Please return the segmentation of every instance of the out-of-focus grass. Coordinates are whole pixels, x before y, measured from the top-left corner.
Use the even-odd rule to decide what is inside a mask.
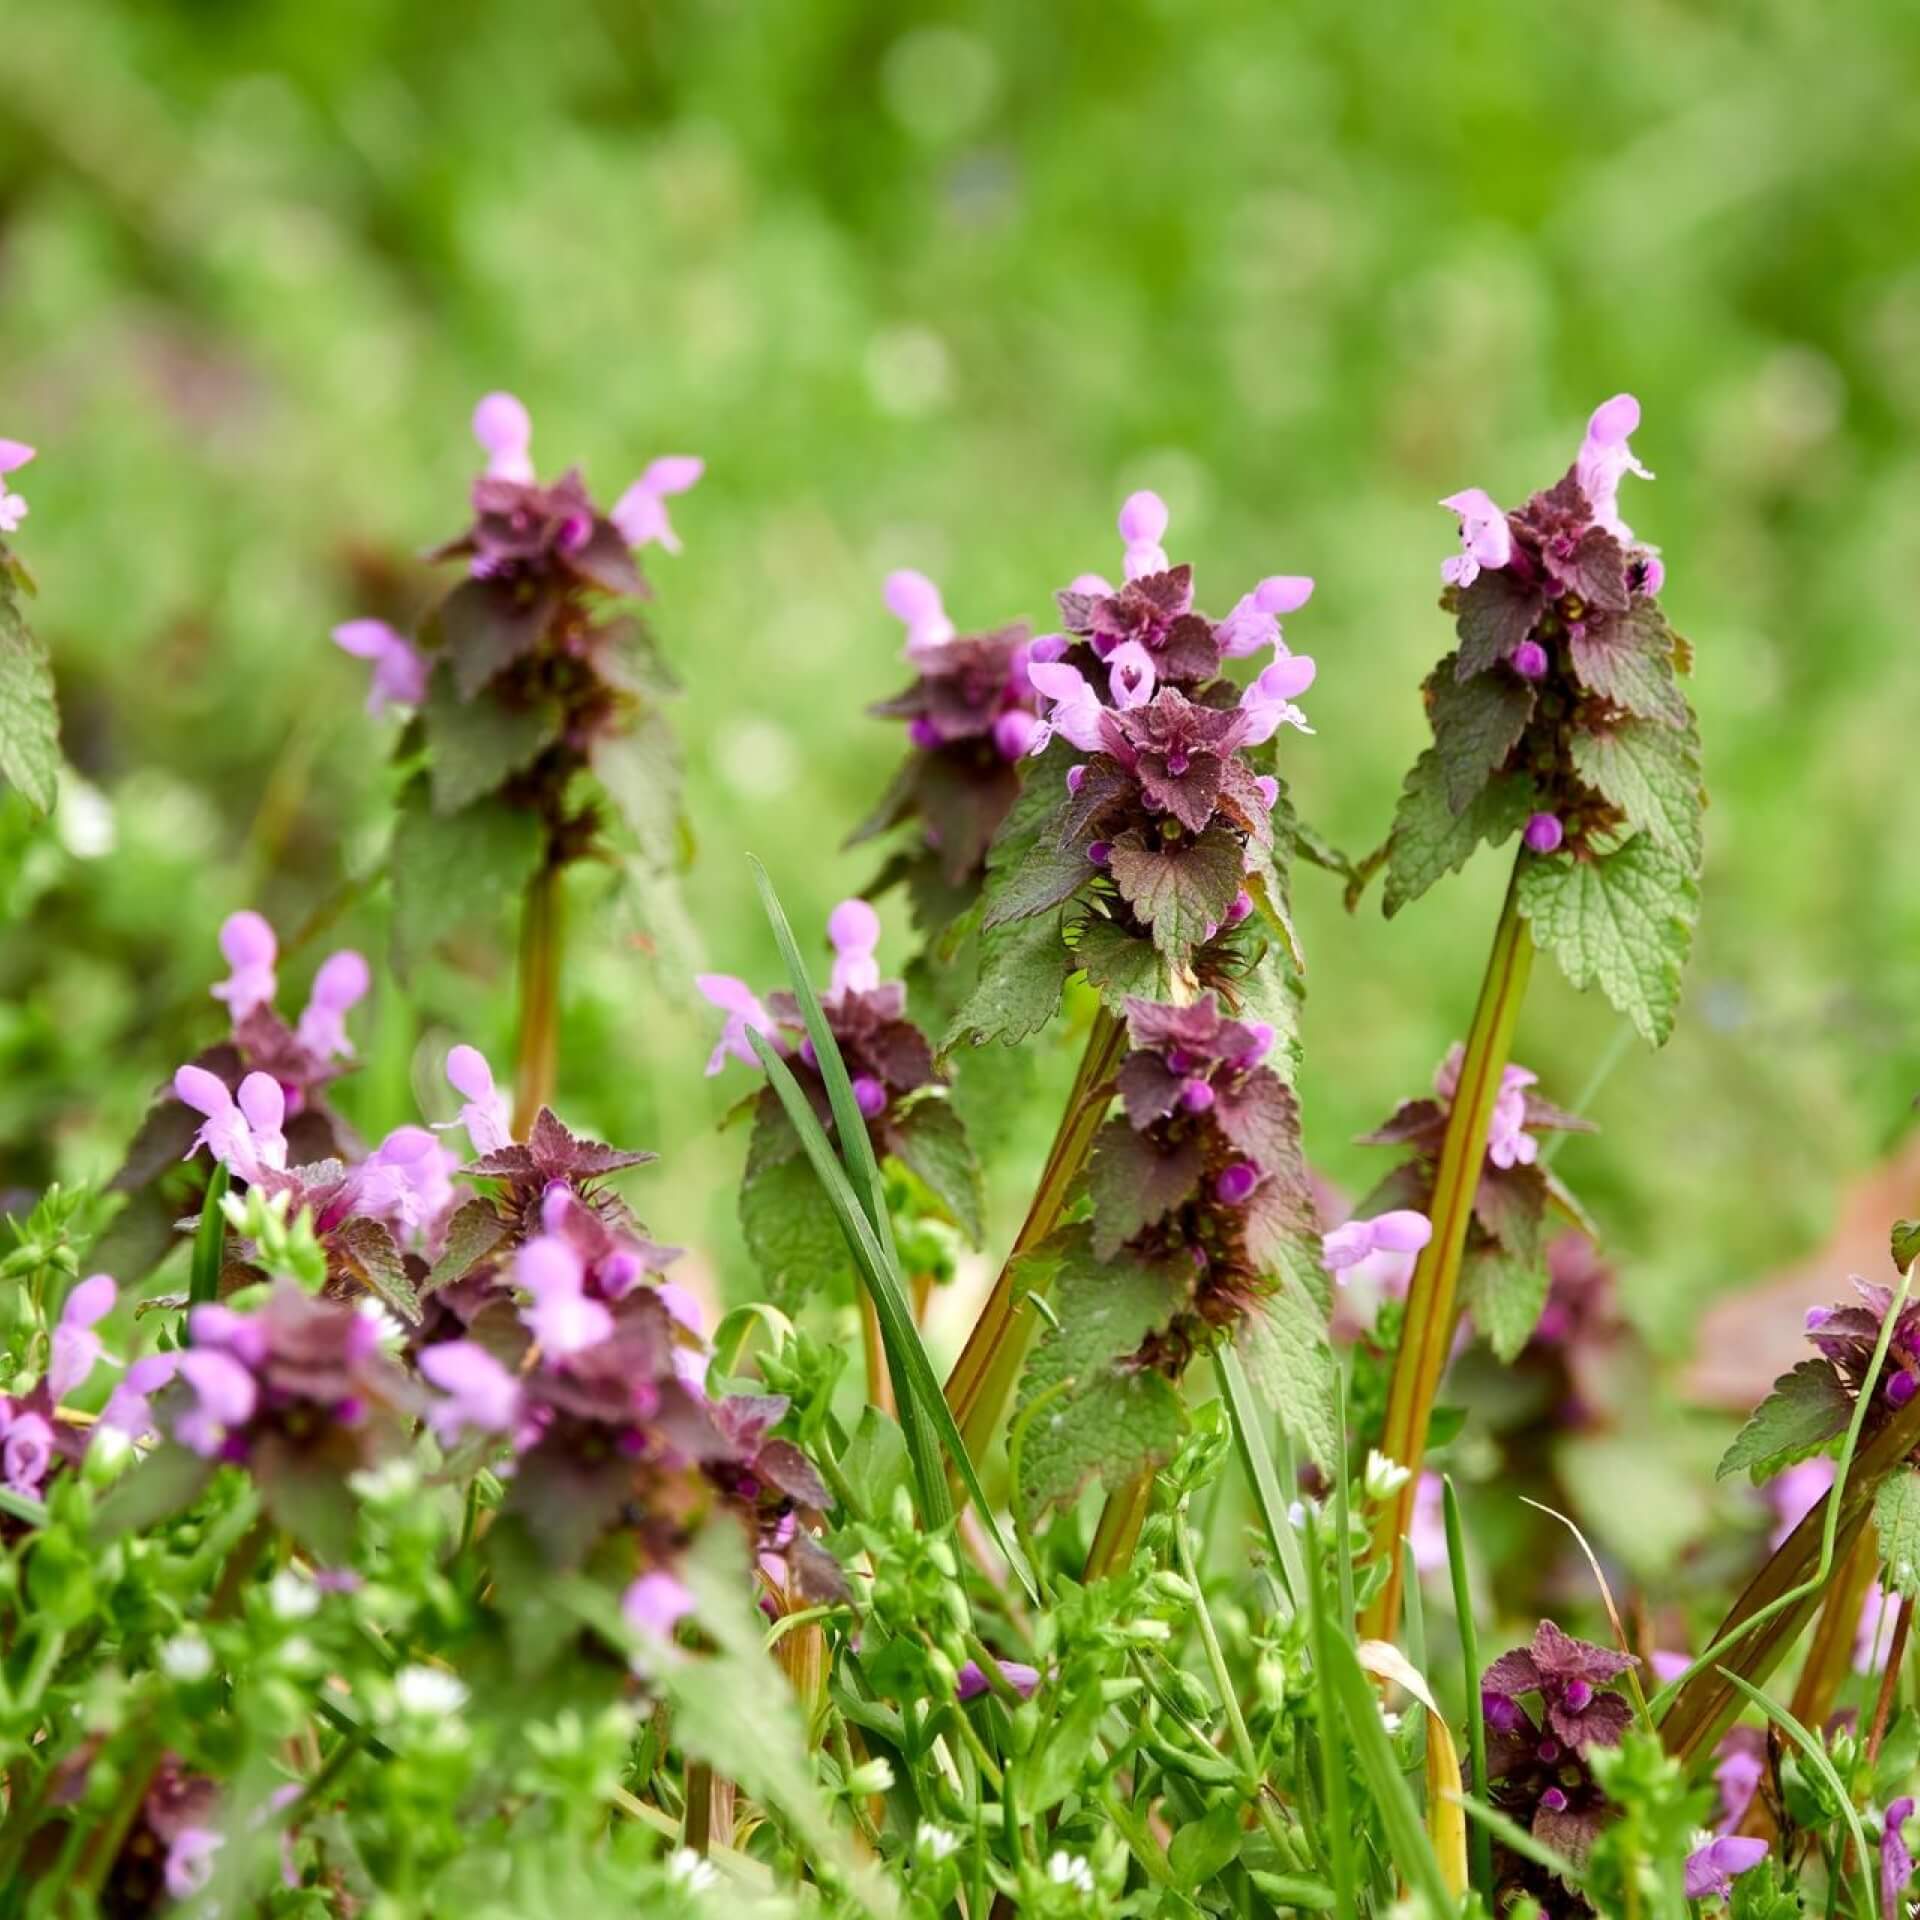
[[[1050,587],[1115,559],[1112,513],[1130,486],[1157,485],[1214,612],[1266,571],[1312,571],[1321,586],[1288,634],[1322,669],[1290,767],[1304,808],[1342,842],[1377,839],[1422,730],[1416,681],[1447,640],[1433,601],[1452,526],[1434,499],[1470,483],[1509,501],[1558,474],[1596,400],[1629,386],[1647,411],[1627,516],[1670,555],[1670,610],[1694,640],[1714,802],[1704,926],[1681,1036],[1665,1056],[1627,1055],[1594,1104],[1607,1133],[1562,1160],[1626,1252],[1633,1301],[1656,1338],[1677,1340],[1697,1301],[1796,1251],[1823,1228],[1837,1184],[1903,1125],[1920,1052],[1907,738],[1920,693],[1912,626],[1920,405],[1920,18],[1901,5],[1427,9],[1181,4],[642,6],[599,0],[425,8],[386,0],[68,0],[7,19],[0,75],[0,430],[40,445],[21,548],[40,572],[75,764],[111,803],[116,849],[85,859],[7,825],[0,881],[17,921],[0,937],[0,1186],[104,1168],[152,1082],[217,1024],[204,994],[219,914],[253,901],[290,926],[378,856],[389,736],[360,715],[361,673],[324,636],[377,591],[421,592],[414,552],[460,520],[473,396],[506,384],[532,405],[545,464],[580,460],[605,494],[660,450],[704,452],[710,477],[676,512],[688,552],[656,566],[661,631],[689,686],[682,714],[701,855],[689,891],[710,963],[772,981],[776,971],[740,856],[757,850],[803,926],[868,870],[837,843],[891,767],[898,735],[860,712],[901,674],[877,585],[889,565],[926,567],[963,623],[1046,615]],[[1350,1135],[1423,1080],[1467,1015],[1500,885],[1487,865],[1390,926],[1302,881],[1312,972],[1305,1093],[1315,1154],[1349,1183],[1371,1177]],[[565,1099],[580,1118],[667,1151],[673,1172],[638,1189],[657,1229],[739,1267],[728,1186],[741,1143],[711,1133],[728,1094],[699,1080],[709,1021],[652,986],[611,916],[589,917],[573,979]],[[352,1107],[372,1127],[411,1115],[423,1032],[506,1045],[505,975],[480,963],[384,996]],[[1613,1022],[1541,971],[1522,1051],[1570,1099],[1611,1045]],[[377,945],[377,898],[342,924]]]

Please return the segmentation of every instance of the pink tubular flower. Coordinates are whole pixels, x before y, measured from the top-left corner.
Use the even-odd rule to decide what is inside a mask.
[[[179,1414],[174,1423],[174,1439],[205,1459],[219,1456],[232,1430],[245,1426],[256,1410],[258,1395],[254,1375],[232,1354],[217,1347],[192,1347],[176,1355],[176,1374],[195,1391],[196,1404]]]
[[[1244,744],[1257,745],[1271,738],[1284,723],[1307,733],[1313,732],[1304,713],[1293,702],[1294,695],[1304,692],[1314,681],[1316,669],[1313,657],[1287,654],[1275,660],[1245,689],[1239,705],[1249,722],[1242,736]]]
[[[337,625],[330,634],[335,644],[351,655],[372,662],[372,673],[366,705],[368,713],[377,715],[389,705],[418,706],[426,698],[429,674],[428,663],[407,638],[386,622],[363,617]]]
[[[1166,571],[1170,563],[1161,543],[1169,523],[1169,512],[1159,495],[1150,491],[1137,491],[1124,502],[1117,521],[1118,530],[1125,545],[1124,576],[1128,581]]]
[[[1504,1070],[1490,1120],[1487,1155],[1492,1164],[1502,1170],[1535,1162],[1538,1142],[1524,1131],[1526,1116],[1525,1089],[1538,1083],[1538,1075],[1522,1066],[1508,1065]],[[1434,1083],[1436,1093],[1449,1107],[1456,1096],[1465,1049],[1456,1042],[1436,1072]]]
[[[1904,1796],[1890,1803],[1884,1814],[1880,1846],[1881,1862],[1881,1911],[1891,1919],[1903,1912],[1902,1899],[1913,1877],[1914,1863],[1904,1832],[1905,1823],[1912,1816],[1916,1803],[1912,1796]]]
[[[1129,640],[1119,645],[1108,657],[1110,691],[1115,709],[1125,711],[1144,705],[1153,697],[1157,675],[1153,656],[1141,642]]]
[[[1688,1899],[1727,1898],[1731,1896],[1733,1879],[1759,1865],[1768,1853],[1768,1843],[1761,1838],[1730,1836],[1716,1838],[1689,1855],[1685,1864],[1685,1892]]]
[[[1023,708],[1011,708],[997,716],[993,725],[992,736],[996,750],[1005,761],[1017,761],[1032,751],[1034,742],[1041,729],[1040,723],[1032,713]]]
[[[210,1882],[213,1870],[213,1856],[225,1843],[225,1837],[212,1829],[190,1825],[179,1828],[170,1842],[164,1865],[164,1881],[167,1892],[174,1900],[185,1900],[201,1892]]]
[[[1272,576],[1262,580],[1252,592],[1243,596],[1216,629],[1225,657],[1249,657],[1269,646],[1285,651],[1278,616],[1291,613],[1308,603],[1314,588],[1313,578],[1302,576]]]
[[[1550,812],[1538,811],[1529,816],[1523,832],[1524,842],[1531,851],[1543,855],[1552,854],[1560,848],[1564,839],[1564,830],[1558,817]]]
[[[1041,752],[1053,733],[1058,733],[1083,752],[1099,752],[1105,750],[1100,717],[1105,710],[1096,694],[1079,670],[1065,663],[1033,661],[1027,673],[1037,693],[1053,704],[1044,724],[1035,737],[1032,752]]]
[[[1503,569],[1512,558],[1512,537],[1504,511],[1480,488],[1462,490],[1442,500],[1439,504],[1459,516],[1462,552],[1442,562],[1442,579],[1463,588],[1471,585],[1483,568]]]
[[[474,408],[472,427],[474,437],[488,457],[486,471],[489,477],[530,485],[536,477],[530,456],[532,425],[526,406],[513,394],[497,391],[485,395]]]
[[[639,548],[655,542],[676,556],[683,546],[673,529],[664,503],[667,498],[689,491],[704,475],[704,462],[696,456],[663,456],[649,463],[639,478],[622,494],[610,512],[610,518],[630,547]]]
[[[1855,1672],[1865,1675],[1877,1674],[1884,1670],[1888,1649],[1887,1644],[1896,1603],[1879,1583],[1875,1582],[1866,1589],[1855,1634],[1852,1664]]]
[[[29,513],[28,503],[22,496],[9,490],[4,477],[24,466],[35,457],[35,449],[23,443],[8,439],[0,439],[0,533],[14,533]]]
[[[52,1336],[50,1362],[47,1375],[47,1392],[56,1403],[87,1380],[100,1358],[103,1347],[94,1327],[113,1310],[118,1295],[114,1280],[102,1272],[82,1281],[69,1293]]]
[[[43,1416],[30,1411],[14,1411],[8,1401],[0,1397],[0,1476],[11,1491],[24,1496],[37,1498],[53,1458],[53,1428]]]
[[[1441,1475],[1425,1470],[1418,1479],[1408,1537],[1417,1572],[1424,1576],[1446,1572],[1450,1564],[1444,1517],[1444,1489]]]
[[[173,1084],[177,1098],[206,1117],[185,1157],[191,1158],[203,1146],[233,1173],[252,1184],[265,1169],[285,1170],[288,1148],[282,1128],[285,1115],[285,1096],[277,1081],[263,1073],[251,1073],[241,1081],[237,1101],[217,1075],[189,1063],[177,1070]]]
[[[849,992],[862,993],[874,991],[881,982],[875,953],[881,934],[881,923],[875,910],[863,899],[851,898],[840,902],[828,916],[827,933],[835,952],[828,997],[836,1000]]]
[[[554,1235],[541,1235],[527,1242],[520,1250],[515,1263],[515,1280],[532,1298],[533,1304],[522,1311],[522,1319],[550,1358],[561,1359],[601,1343],[613,1331],[612,1317],[605,1305],[584,1293],[585,1273],[582,1261],[571,1245]]]
[[[309,1002],[298,1022],[298,1039],[309,1051],[324,1058],[351,1057],[354,1050],[345,1030],[345,1014],[365,996],[370,984],[370,970],[364,957],[354,950],[342,950],[331,955],[320,967],[313,982]]]
[[[450,1177],[459,1165],[458,1157],[440,1145],[428,1128],[405,1124],[391,1131],[371,1155],[354,1170],[356,1211],[388,1222],[403,1243],[417,1236],[432,1239],[452,1209],[457,1196]]]
[[[1767,1483],[1764,1496],[1775,1518],[1769,1538],[1770,1549],[1777,1550],[1805,1517],[1826,1495],[1835,1480],[1835,1463],[1829,1458],[1815,1458],[1796,1463],[1786,1468]]]
[[[903,569],[888,574],[883,592],[887,609],[906,626],[904,653],[908,660],[918,662],[953,639],[957,630],[946,614],[939,589],[929,577],[915,570]]]
[[[625,1590],[621,1604],[623,1616],[633,1626],[662,1639],[669,1638],[680,1620],[692,1611],[695,1603],[691,1591],[673,1574],[662,1569],[654,1569],[636,1578]]]
[[[962,1664],[956,1671],[955,1698],[962,1703],[981,1697],[988,1691],[990,1683],[985,1672],[976,1661],[970,1659]],[[1010,1687],[1024,1699],[1030,1699],[1038,1687],[1041,1676],[1037,1669],[1026,1663],[996,1660],[1000,1674]]]
[[[1633,545],[1633,535],[1618,514],[1619,481],[1628,473],[1650,479],[1654,477],[1633,454],[1628,440],[1641,424],[1641,409],[1634,395],[1622,393],[1603,403],[1592,415],[1576,463],[1576,476],[1589,505],[1595,523],[1613,535],[1624,547]]]
[[[277,941],[271,925],[257,912],[243,909],[229,916],[220,929],[219,946],[232,971],[229,978],[211,988],[212,996],[225,1001],[236,1024],[261,1005],[270,1005],[278,988],[276,972]]]
[[[1426,1214],[1410,1209],[1399,1209],[1366,1219],[1352,1219],[1322,1237],[1322,1262],[1336,1275],[1356,1266],[1376,1252],[1414,1254],[1427,1245],[1432,1235],[1432,1223]]]
[[[155,1431],[156,1425],[149,1397],[174,1378],[179,1356],[174,1352],[160,1352],[144,1356],[130,1365],[125,1376],[115,1387],[100,1415],[97,1425],[116,1429],[133,1439],[140,1439]]]
[[[483,1157],[512,1144],[509,1104],[504,1094],[497,1090],[490,1064],[476,1048],[462,1044],[450,1050],[446,1065],[447,1081],[465,1098],[457,1123],[465,1128],[475,1153]]]
[[[496,1434],[512,1432],[520,1423],[524,1406],[519,1382],[495,1356],[473,1340],[453,1340],[423,1349],[417,1358],[420,1374],[449,1397],[429,1408],[427,1419],[444,1446],[454,1444],[467,1430]]]
[[[710,1077],[722,1071],[729,1056],[753,1068],[759,1065],[758,1058],[746,1036],[751,1029],[773,1040],[776,1030],[772,1018],[749,987],[736,977],[718,974],[696,974],[695,985],[703,996],[728,1016],[721,1035],[708,1060],[705,1073]]]

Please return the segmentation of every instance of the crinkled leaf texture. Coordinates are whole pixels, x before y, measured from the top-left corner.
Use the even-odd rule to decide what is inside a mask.
[[[919,1178],[948,1211],[970,1243],[978,1247],[983,1237],[984,1194],[981,1170],[963,1122],[951,1102],[941,1097],[923,1097],[910,1106],[891,1130],[887,1144],[895,1157]]]
[[[15,602],[4,548],[0,546],[0,778],[21,792],[37,812],[50,813],[55,805],[60,754],[54,684],[46,649],[26,624]]]
[[[852,1279],[851,1258],[835,1212],[776,1096],[769,1088],[755,1100],[753,1132],[737,1205],[745,1243],[778,1303],[789,1307],[826,1288],[836,1299],[845,1295]]]
[[[1196,839],[1158,848],[1147,847],[1137,833],[1127,833],[1112,845],[1111,870],[1116,886],[1140,918],[1151,926],[1154,943],[1176,963],[1189,965],[1192,953],[1223,920],[1240,889],[1244,868],[1241,846],[1227,829],[1217,824]]]
[[[981,938],[978,980],[950,1024],[941,1044],[943,1053],[965,1043],[978,1047],[994,1040],[1012,1047],[1044,1026],[1058,1009],[1070,958],[1063,942],[1057,911],[986,932]]]
[[[1524,860],[1518,878],[1518,907],[1530,923],[1536,943],[1553,954],[1576,990],[1598,984],[1613,1006],[1630,1017],[1648,1042],[1659,1047],[1671,1034],[1698,909],[1699,889],[1690,864],[1643,832],[1611,852],[1585,858],[1569,852]]]
[[[1042,1264],[1055,1269],[1050,1296],[1056,1316],[1028,1359],[1015,1414],[1016,1422],[1039,1395],[1071,1383],[1035,1412],[1024,1428],[1017,1496],[1029,1514],[1071,1500],[1095,1477],[1110,1490],[1171,1457],[1186,1432],[1186,1413],[1177,1389],[1162,1375],[1124,1365],[1150,1333],[1165,1325],[1184,1297],[1178,1277],[1166,1268],[1124,1258],[1109,1264],[1096,1259],[1087,1228],[1077,1225],[1058,1234],[1020,1264],[1032,1285]]]
[[[1475,1324],[1488,1339],[1498,1359],[1504,1363],[1513,1360],[1528,1342],[1544,1308],[1550,1284],[1549,1270],[1538,1250],[1517,1252],[1493,1241],[1470,1252],[1464,1261],[1462,1281],[1464,1304]]]
[[[510,777],[528,767],[557,735],[562,717],[558,701],[550,699],[522,703],[503,688],[484,688],[467,700],[457,694],[451,668],[443,664],[433,674],[424,714],[431,751],[431,785],[435,812],[452,814],[484,795],[497,791]]]
[[[1715,1476],[1720,1479],[1745,1468],[1756,1485],[1792,1464],[1817,1455],[1845,1431],[1852,1413],[1851,1397],[1828,1361],[1810,1357],[1776,1380],[1770,1395],[1761,1402],[1723,1456]]]
[[[448,816],[434,813],[424,779],[412,783],[403,797],[390,860],[394,897],[393,934],[396,964],[404,974],[422,961],[440,939],[477,921],[497,919],[508,902],[517,898],[538,867],[543,853],[541,825],[535,817],[490,796]]]
[[[1920,1470],[1907,1465],[1891,1475],[1879,1486],[1874,1503],[1874,1522],[1878,1538],[1878,1548],[1889,1585],[1907,1599],[1920,1598]]]
[[[1703,794],[1698,733],[1692,726],[1676,729],[1662,722],[1628,717],[1590,731],[1575,731],[1569,744],[1573,766],[1580,779],[1623,812],[1631,829],[1644,833],[1697,874],[1704,852]]]
[[[1449,801],[1447,765],[1436,747],[1426,748],[1406,777],[1389,840],[1383,908],[1389,918],[1422,895],[1440,878],[1463,867],[1482,841],[1498,844],[1520,830],[1531,810],[1534,790],[1531,781],[1520,775],[1493,776],[1464,809],[1456,813]]]
[[[1268,1404],[1321,1466],[1332,1469],[1340,1453],[1334,1356],[1329,1341],[1330,1285],[1316,1245],[1305,1233],[1295,1231],[1276,1242],[1270,1266],[1271,1292],[1240,1332],[1237,1345],[1247,1374]]]

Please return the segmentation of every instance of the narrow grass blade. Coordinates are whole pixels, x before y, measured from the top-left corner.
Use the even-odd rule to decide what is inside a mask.
[[[1335,1424],[1337,1450],[1334,1466],[1333,1507],[1336,1532],[1335,1542],[1341,1635],[1349,1635],[1353,1632],[1356,1612],[1354,1568],[1350,1520],[1346,1384],[1344,1372],[1335,1366],[1336,1405]]]
[[[1408,1885],[1427,1901],[1430,1913],[1442,1916],[1457,1912],[1458,1902],[1450,1892],[1419,1809],[1401,1769],[1379,1709],[1378,1700],[1346,1635],[1325,1633],[1322,1656],[1328,1660],[1335,1693],[1344,1714],[1346,1730],[1383,1824],[1391,1856]]]
[[[1794,1742],[1842,1811],[1853,1843],[1853,1855],[1860,1867],[1863,1886],[1863,1904],[1860,1910],[1868,1920],[1874,1920],[1877,1913],[1877,1891],[1870,1865],[1871,1855],[1862,1823],[1850,1793],[1823,1746],[1795,1716],[1741,1676],[1723,1665],[1718,1672]]]
[[[211,1303],[217,1299],[219,1278],[223,1268],[226,1223],[222,1205],[230,1185],[229,1171],[225,1164],[215,1162],[203,1196],[201,1216],[195,1238],[190,1271],[189,1299],[191,1304]]]
[[[1420,1580],[1416,1571],[1404,1582],[1403,1619],[1406,1652],[1414,1667],[1424,1673],[1427,1667],[1427,1644],[1424,1620],[1424,1604]],[[1411,1555],[1411,1539],[1403,1538],[1403,1551]],[[1406,1564],[1411,1567],[1413,1563],[1410,1557]]]
[[[897,1398],[904,1413],[911,1408],[915,1422],[924,1422],[949,1457],[982,1524],[1030,1598],[1038,1600],[1030,1569],[1003,1533],[942,1392],[895,1264],[882,1250],[814,1112],[787,1065],[760,1034],[749,1037],[832,1205],[879,1317]],[[916,1458],[929,1525],[940,1525],[952,1509],[936,1458],[931,1472]],[[831,1035],[821,1058],[832,1052]],[[914,1427],[908,1426],[909,1445],[913,1445]],[[925,1481],[938,1479],[938,1492]]]
[[[1484,1800],[1488,1789],[1485,1727],[1480,1681],[1482,1672],[1462,1521],[1457,1493],[1449,1476],[1443,1479],[1444,1518],[1453,1592],[1464,1670],[1471,1787],[1474,1798]],[[1492,1895],[1491,1834],[1483,1824],[1476,1823],[1470,1836],[1474,1887],[1490,1904]]]
[[[1264,1410],[1247,1377],[1237,1350],[1228,1342],[1215,1353],[1216,1369],[1230,1416],[1242,1465],[1255,1499],[1256,1508],[1295,1610],[1304,1605],[1307,1575],[1290,1515],[1290,1503],[1277,1474],[1267,1442]]]
[[[1346,1762],[1345,1717],[1341,1710],[1330,1648],[1334,1637],[1328,1620],[1316,1519],[1310,1506],[1307,1511],[1307,1591],[1314,1659],[1327,1855],[1335,1896],[1335,1911],[1343,1916],[1358,1912]]]

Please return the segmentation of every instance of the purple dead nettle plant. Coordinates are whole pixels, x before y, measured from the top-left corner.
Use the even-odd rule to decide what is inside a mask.
[[[36,458],[36,449],[21,442],[0,437],[0,534],[11,534],[19,529],[29,512],[28,503],[22,495],[12,491],[7,483],[8,477]]]

